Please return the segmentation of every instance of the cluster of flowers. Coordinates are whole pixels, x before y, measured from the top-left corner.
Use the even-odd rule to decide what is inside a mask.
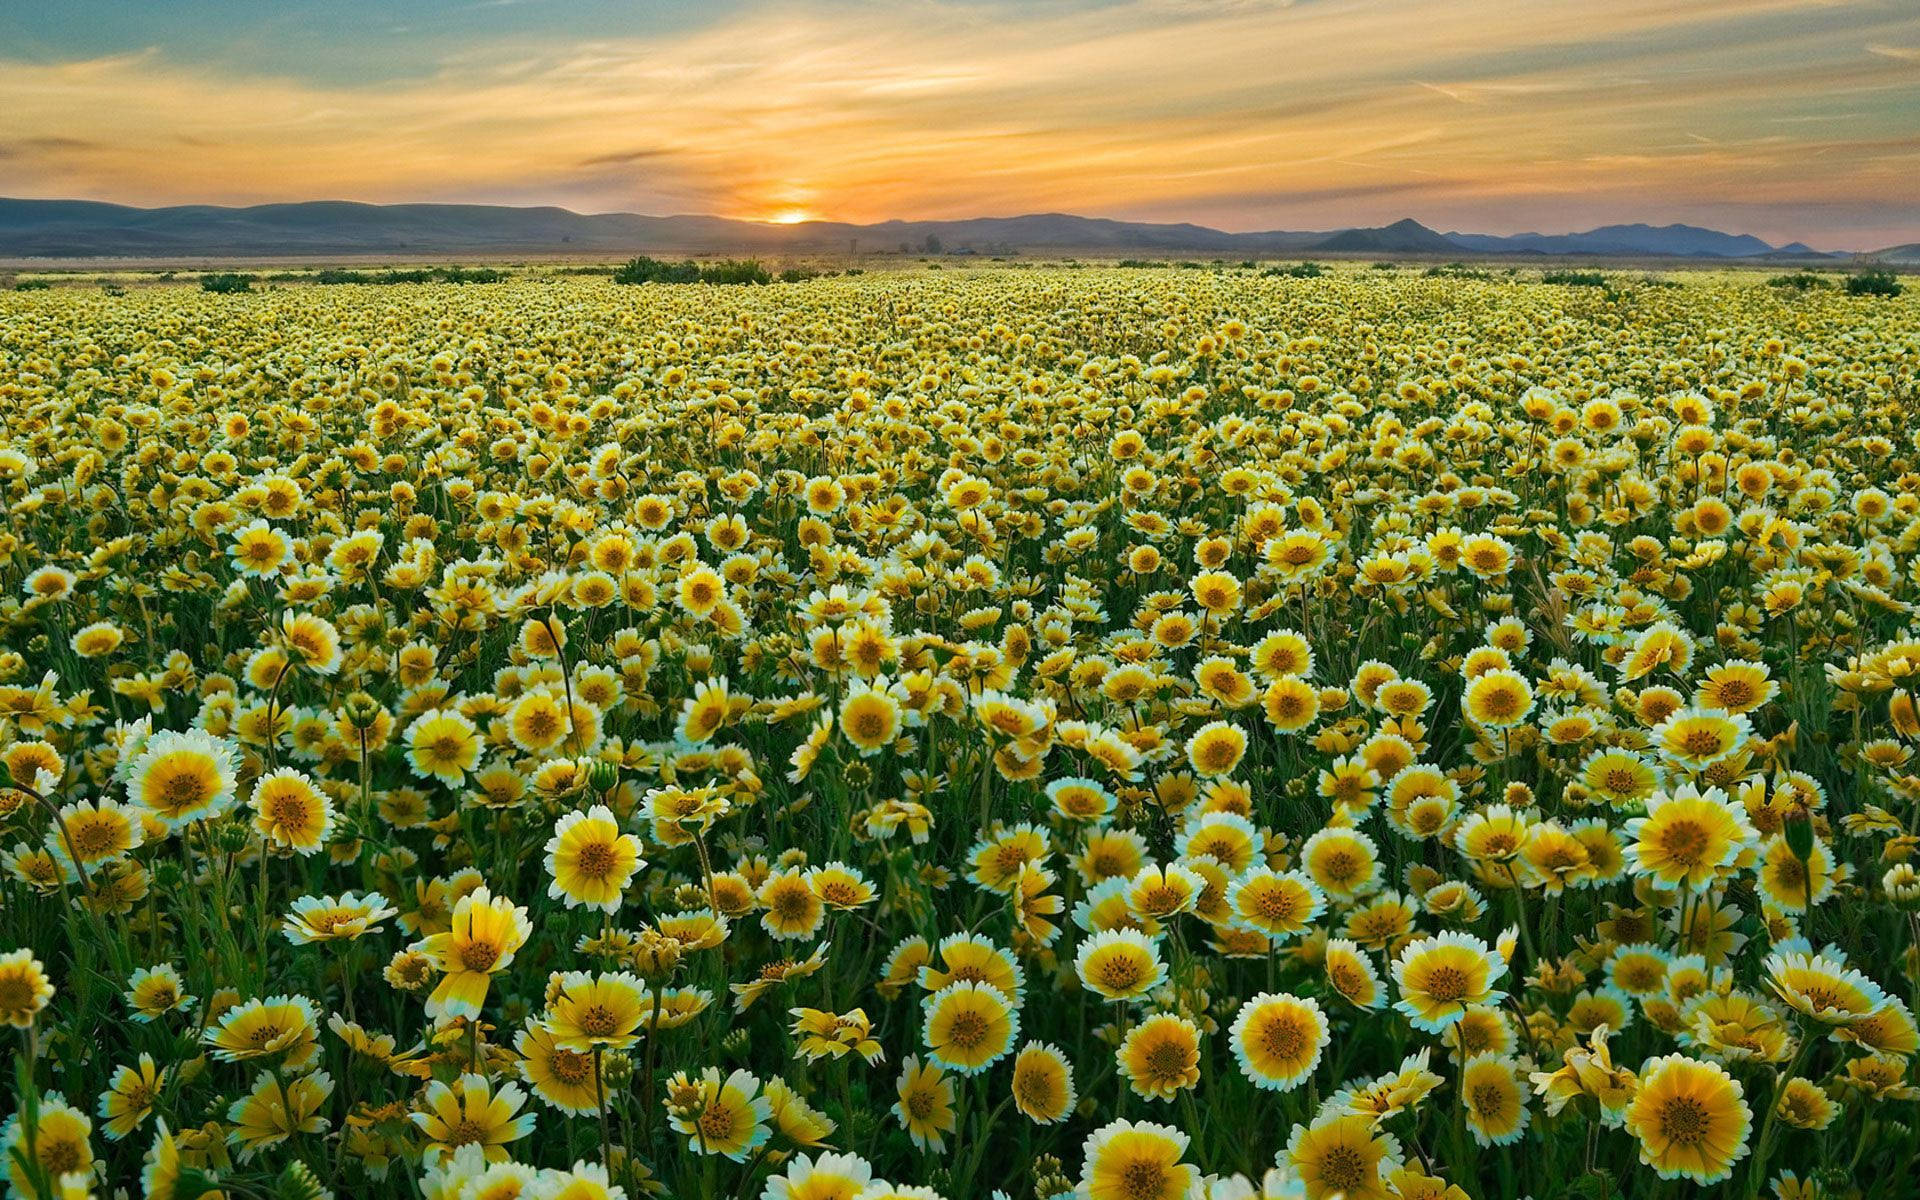
[[[1920,306],[1777,294],[1737,276],[1613,291],[1348,270],[1310,280],[1185,272],[1013,270],[852,278],[744,292],[561,279],[458,288],[9,295],[0,313],[0,1021],[16,1031],[0,1167],[15,1197],[418,1194],[437,1200],[681,1197],[1437,1200],[1653,1192],[1656,1178],[1780,1198],[1906,1194],[1915,1155],[1920,693]]]

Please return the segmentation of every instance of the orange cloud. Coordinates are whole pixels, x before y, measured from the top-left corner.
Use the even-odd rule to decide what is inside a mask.
[[[1045,209],[1206,220],[1239,228],[1331,226],[1412,212],[1438,224],[1529,222],[1564,226],[1614,210],[1667,219],[1747,206],[1867,207],[1920,166],[1920,133],[1899,115],[1920,103],[1911,52],[1920,19],[1887,3],[1809,6],[1797,0],[1628,0],[1601,8],[1568,0],[1516,5],[1504,0],[1340,0],[1295,6],[1145,1],[1097,13],[939,8],[845,11],[781,8],[679,36],[583,44],[530,57],[501,45],[446,61],[431,79],[357,86],[229,76],[147,54],[51,65],[0,61],[0,151],[12,191],[161,203],[341,197],[370,200],[467,199],[758,217],[803,213],[847,220],[999,214]]]

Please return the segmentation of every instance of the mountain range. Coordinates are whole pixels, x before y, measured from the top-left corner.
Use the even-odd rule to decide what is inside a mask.
[[[1014,254],[1029,252],[1256,257],[1313,254],[1457,256],[1528,255],[1770,260],[1842,258],[1798,243],[1775,247],[1759,238],[1685,225],[1612,225],[1580,233],[1497,235],[1435,231],[1410,218],[1386,226],[1317,231],[1226,232],[1198,225],[1127,222],[1054,213],[944,221],[889,221],[864,225],[819,221],[773,224],[697,215],[581,214],[563,208],[438,204],[373,205],[339,200],[233,207],[198,205],[146,209],[91,201],[0,198],[0,258],[131,258],[360,255],[541,254],[620,256],[631,254],[808,253]],[[1896,262],[1920,258],[1920,248],[1909,244],[1881,253]]]

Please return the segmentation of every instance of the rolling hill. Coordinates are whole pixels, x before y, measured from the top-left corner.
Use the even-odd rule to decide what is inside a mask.
[[[553,254],[895,253],[1000,255],[1033,252],[1229,257],[1323,254],[1454,256],[1514,254],[1709,257],[1820,257],[1799,243],[1778,250],[1760,239],[1689,226],[1618,225],[1572,235],[1439,233],[1410,218],[1379,227],[1316,231],[1226,232],[1194,224],[1129,222],[1055,213],[940,221],[889,221],[865,225],[825,222],[778,225],[699,215],[581,214],[563,208],[433,204],[374,205],[340,200],[234,207],[199,205],[147,209],[90,201],[0,198],[0,256],[15,258],[130,258],[364,255]]]

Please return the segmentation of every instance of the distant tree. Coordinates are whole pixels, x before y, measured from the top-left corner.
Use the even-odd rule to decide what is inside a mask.
[[[773,276],[759,261],[750,260],[726,260],[699,268],[699,282],[719,284],[755,285],[772,283]]]
[[[645,256],[639,256],[628,261],[613,272],[612,279],[616,284],[630,284],[690,282],[697,281],[700,275],[698,266],[690,261],[668,262]]]
[[[1831,286],[1830,282],[1819,274],[1804,271],[1774,276],[1767,281],[1769,286],[1774,288],[1799,292],[1827,289]]]
[[[1846,279],[1845,288],[1848,295],[1891,297],[1899,296],[1905,289],[1892,271],[1882,268],[1870,268],[1851,275]]]

